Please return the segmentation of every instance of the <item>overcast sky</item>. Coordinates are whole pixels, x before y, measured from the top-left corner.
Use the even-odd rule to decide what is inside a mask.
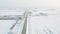
[[[34,7],[47,8],[60,8],[60,0],[0,0],[0,8],[12,8],[25,7]]]

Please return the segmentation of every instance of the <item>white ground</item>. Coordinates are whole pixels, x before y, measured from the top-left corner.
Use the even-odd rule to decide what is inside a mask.
[[[60,15],[58,15],[58,12],[52,12],[51,10],[50,13],[49,12],[45,12],[45,13],[47,13],[47,14],[56,14],[56,15],[48,15],[48,16],[42,16],[40,15],[40,16],[30,16],[28,17],[28,31],[27,31],[28,33],[27,34],[60,34]],[[32,14],[35,15],[35,13]],[[39,14],[39,12],[37,14]],[[44,12],[43,12],[44,13]]]
[[[33,33],[32,34],[36,33],[35,34],[38,32],[39,32],[47,28],[48,29],[52,31],[52,32],[56,34],[56,33],[60,33],[60,16],[37,16],[35,17],[30,17],[30,23],[29,21],[30,25],[29,29],[31,26],[31,31],[29,31]],[[42,33],[44,33],[43,31]],[[48,30],[47,29],[47,31],[48,31]]]
[[[9,31],[11,26],[15,23],[15,20],[0,20],[0,34],[8,34],[8,30]]]
[[[28,16],[28,28],[27,31],[28,33],[27,34],[46,34],[52,31],[53,34],[60,34],[60,15],[48,15],[48,16]],[[16,22],[15,20],[0,20],[0,34],[7,34],[9,30],[9,28]],[[55,14],[56,13],[57,14],[57,12],[53,12],[52,14],[54,13]],[[51,14],[51,13],[49,13],[47,12],[48,14]],[[39,12],[37,12],[37,15]],[[16,15],[12,13],[13,15]],[[1,15],[3,12],[0,15]],[[8,15],[6,14],[6,15]],[[10,13],[11,13],[11,12]],[[45,13],[45,12],[44,12]],[[20,14],[20,13],[19,14]],[[33,15],[34,15],[34,14]]]
[[[14,23],[16,23],[16,20],[0,20],[0,34],[8,34],[10,32],[10,29]],[[4,15],[24,15],[24,12],[23,11],[22,12],[16,11],[16,10],[10,10],[10,11],[9,10],[0,10],[0,16],[4,16]],[[19,31],[20,32],[20,29],[22,30],[22,26],[23,26],[22,24],[24,23],[21,23],[20,27],[19,27],[19,25],[16,25],[16,27],[13,29],[13,33],[16,33],[16,28],[18,28],[18,27],[20,28]],[[17,29],[18,30],[18,29]]]

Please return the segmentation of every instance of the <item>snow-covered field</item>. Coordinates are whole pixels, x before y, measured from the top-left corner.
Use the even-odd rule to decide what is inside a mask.
[[[29,16],[28,19],[28,34],[60,34],[60,16],[58,12],[59,11],[41,11],[33,12],[32,10],[32,16]],[[40,15],[39,13],[44,13],[42,14],[44,15]],[[46,14],[45,16],[44,14],[45,12]],[[37,15],[36,16],[36,14],[37,14]]]
[[[29,10],[29,12],[32,12],[32,13],[30,13],[30,16],[28,15],[28,21],[27,21],[27,34],[60,34],[60,14],[59,14],[59,11],[42,11],[42,10],[40,11],[40,10]],[[9,31],[11,26],[16,22],[16,20],[0,20],[0,34],[8,34]],[[15,10],[12,11],[12,10],[7,10],[7,11],[5,10],[6,12],[3,11],[3,10],[0,10],[1,12],[0,12],[0,16],[2,16],[2,15],[24,15],[24,12],[21,11],[21,12],[18,11],[17,13]],[[22,30],[21,26],[23,26],[23,21],[20,26],[19,25],[17,25],[17,28],[18,28],[18,26],[19,26],[19,30]],[[16,29],[13,30],[13,32],[16,32]],[[8,12],[9,11],[9,12]],[[11,11],[11,12],[10,12]],[[14,11],[15,11],[15,12]],[[28,14],[29,14],[29,13]],[[21,32],[21,31],[20,32]],[[15,33],[16,34],[16,33]],[[21,33],[20,34],[21,34]]]
[[[0,20],[0,34],[13,34],[11,33],[16,34],[17,32],[20,33],[21,34],[21,32],[23,28],[22,29],[24,21],[22,21],[23,22],[19,25],[18,23],[11,32],[10,29],[13,25],[15,22],[16,24],[17,19],[13,20]],[[14,19],[16,17],[16,18],[20,15],[24,15],[24,12],[23,11],[21,12],[14,10],[0,10],[0,16],[3,16],[1,18],[5,16],[6,18],[6,16],[10,17],[8,16],[12,17],[13,15]],[[20,22],[22,20],[18,21]],[[20,29],[19,30],[19,28],[20,28]],[[19,31],[20,32],[18,32],[18,31]],[[15,17],[14,17],[14,16],[15,16]]]
[[[8,34],[8,30],[9,31],[11,26],[15,23],[15,20],[0,20],[0,34]]]
[[[59,33],[58,34],[60,33],[60,16],[37,16],[35,17],[30,17],[30,22],[29,22],[31,29],[30,28],[31,32],[30,30],[31,34],[35,34],[40,33],[38,34],[42,33],[43,34],[45,32],[45,33],[48,32],[48,34],[50,29],[52,33],[53,32],[55,34]],[[44,31],[44,30],[45,30],[46,31]]]

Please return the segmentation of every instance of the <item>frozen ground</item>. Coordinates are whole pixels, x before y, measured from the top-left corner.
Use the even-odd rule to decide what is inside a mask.
[[[33,10],[29,10],[33,13],[31,15],[33,16],[28,16],[28,19],[27,24],[28,22],[27,26],[28,24],[27,30],[27,34],[60,34],[60,16],[58,11],[43,11],[37,10],[39,11],[35,10],[31,11]],[[0,20],[0,34],[7,34],[10,28],[16,21],[17,20]],[[11,12],[13,11],[9,12],[0,12],[0,16],[5,15],[18,15],[22,14],[20,15],[25,14],[23,13],[19,12],[21,13],[14,11],[16,12]],[[21,25],[23,26],[23,22],[20,26],[20,27],[22,30]],[[13,32],[16,32],[14,29]],[[35,11],[35,12],[34,13],[34,11]],[[43,14],[40,14],[41,13]],[[36,15],[36,16],[35,17],[35,15]],[[20,29],[19,28],[19,30],[20,30]]]
[[[29,30],[30,29],[30,32],[31,34],[37,34],[38,32],[39,34],[42,33],[42,34],[45,34],[46,33],[47,34],[46,32],[50,33],[48,31],[51,30],[51,32],[53,32],[54,34],[57,34],[57,33],[60,34],[60,16],[36,16],[36,17],[30,17],[29,25],[30,24]],[[30,28],[31,27],[31,28]],[[44,31],[45,30],[45,31]],[[44,33],[45,32],[45,33]]]
[[[11,26],[15,23],[15,20],[0,20],[0,34],[8,34],[8,30],[9,31]]]
[[[10,31],[11,26],[12,27],[15,22],[16,24],[16,20],[18,19],[14,20],[0,20],[0,34],[8,34]],[[24,12],[23,11],[21,12],[14,10],[0,10],[0,16],[3,16],[7,15],[10,16],[8,15],[12,16],[15,15],[13,16],[18,15],[24,15]],[[17,24],[11,32],[15,34],[16,34],[17,29],[20,33],[22,33],[20,31],[22,30],[23,22],[19,25],[21,26],[18,25]],[[19,27],[21,29],[18,30]],[[1,17],[1,18],[2,18],[3,17]]]
[[[39,11],[41,12],[37,11],[39,12],[33,12],[32,10],[32,16],[29,16],[28,19],[28,34],[60,34],[60,16],[58,12],[56,11]],[[39,13],[45,13],[47,15],[42,14],[44,15],[39,15]]]

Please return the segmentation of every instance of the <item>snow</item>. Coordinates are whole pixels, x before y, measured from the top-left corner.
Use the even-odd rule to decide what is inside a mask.
[[[29,17],[28,20],[28,34],[60,34],[60,16],[57,11],[52,11],[54,12],[50,11],[42,11],[38,12],[38,10],[36,14],[36,12],[31,11],[33,12],[31,16],[27,16]],[[39,15],[39,13],[46,13],[47,15],[48,16],[41,15],[43,16]],[[37,14],[38,16],[35,15]],[[33,16],[34,14],[35,16]]]
[[[12,30],[14,31],[10,31],[10,29],[15,22],[16,24],[16,21],[17,19],[13,20],[0,20],[0,34],[12,34],[12,33],[16,34],[16,30],[20,31],[17,33],[21,33],[21,32],[23,28],[24,20],[20,25],[16,25],[14,29]],[[18,12],[20,11],[12,10],[0,10],[0,14],[1,18],[7,15],[8,19],[10,17],[17,18],[18,18],[18,15],[24,15],[24,11]],[[9,16],[9,15],[10,15],[11,16]],[[16,15],[16,16],[15,17],[15,15]],[[18,28],[20,29],[17,29]]]
[[[27,34],[60,34],[60,15],[58,11],[40,11],[40,10],[36,10],[35,12],[31,10],[29,11],[33,13],[28,15],[28,21],[27,21],[27,32],[26,32]],[[9,31],[11,26],[16,22],[16,20],[0,20],[0,34],[8,34]],[[10,11],[7,11],[5,12],[1,10],[3,12],[0,12],[0,16],[2,16],[2,15],[23,15],[24,14],[24,12],[17,12],[14,10],[13,11],[11,10],[11,12]],[[23,22],[25,21],[23,20],[22,23],[20,25],[16,25],[16,27],[13,30],[12,32],[14,32],[16,34],[17,30],[18,30],[18,34],[19,34],[20,31],[20,34],[21,34],[23,28],[23,24],[24,24]],[[47,15],[42,15],[40,13],[47,14]],[[35,15],[34,17],[33,15]],[[38,15],[37,17],[36,15]],[[17,26],[19,26],[17,27]],[[30,16],[29,15],[30,15]],[[19,29],[18,28],[19,28]]]
[[[10,28],[15,22],[15,20],[0,20],[0,34],[7,34],[10,29]]]

